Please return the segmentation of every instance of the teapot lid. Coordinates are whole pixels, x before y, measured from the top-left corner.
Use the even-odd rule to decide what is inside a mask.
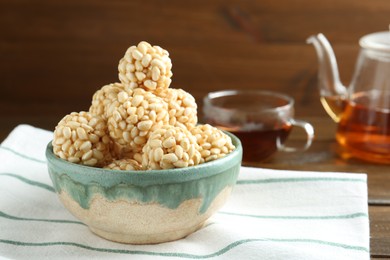
[[[382,32],[378,32],[370,34],[363,36],[360,40],[360,46],[364,48],[376,50],[381,51],[390,51],[390,31],[384,31]]]

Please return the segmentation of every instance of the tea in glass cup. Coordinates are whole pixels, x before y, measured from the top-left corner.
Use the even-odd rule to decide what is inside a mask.
[[[248,165],[263,161],[271,156],[277,151],[284,151],[291,152],[299,150],[305,150],[310,147],[314,136],[314,129],[310,123],[300,120],[294,119],[294,100],[288,96],[277,92],[254,90],[225,90],[209,93],[203,100],[204,103],[203,110],[205,122],[219,128],[233,133],[241,140],[243,147],[243,164]],[[294,126],[303,128],[307,136],[306,142],[302,148],[288,147],[284,145],[291,131]]]

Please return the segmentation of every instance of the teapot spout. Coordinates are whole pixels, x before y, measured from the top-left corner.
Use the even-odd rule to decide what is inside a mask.
[[[339,122],[340,116],[344,109],[347,92],[346,88],[340,81],[338,68],[336,58],[333,50],[329,42],[324,35],[320,33],[316,35],[310,36],[307,40],[307,44],[313,44],[315,48],[318,58],[319,65],[318,78],[318,84],[320,93],[321,101],[326,111],[332,118],[335,122]]]

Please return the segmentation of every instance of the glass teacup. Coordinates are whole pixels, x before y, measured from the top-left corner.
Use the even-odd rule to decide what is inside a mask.
[[[310,123],[300,120],[294,119],[294,100],[288,96],[277,92],[254,90],[224,90],[210,93],[203,100],[204,103],[203,110],[205,122],[219,128],[233,133],[241,140],[243,147],[243,164],[248,165],[263,161],[278,151],[292,152],[305,150],[309,148],[314,138],[314,129]],[[294,126],[303,128],[306,133],[307,138],[305,143],[301,148],[285,146],[285,142]]]

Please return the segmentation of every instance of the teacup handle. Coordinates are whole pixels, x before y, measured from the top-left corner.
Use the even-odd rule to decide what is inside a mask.
[[[306,131],[307,138],[306,142],[304,146],[299,148],[284,146],[286,145],[282,144],[279,138],[277,140],[277,147],[279,151],[289,152],[304,151],[308,149],[311,145],[314,138],[314,130],[313,126],[309,123],[305,121],[293,119],[290,119],[290,121],[291,125],[299,127],[304,129],[305,133]]]

